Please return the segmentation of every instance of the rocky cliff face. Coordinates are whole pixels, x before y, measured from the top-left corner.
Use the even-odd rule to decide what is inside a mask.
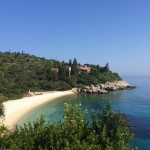
[[[108,82],[104,84],[100,84],[93,86],[95,85],[87,86],[84,88],[83,89],[79,88],[77,90],[78,93],[96,93],[105,94],[110,92],[111,91],[123,90],[128,89],[134,88],[134,86],[128,85],[130,84],[125,81],[116,81],[114,82]]]

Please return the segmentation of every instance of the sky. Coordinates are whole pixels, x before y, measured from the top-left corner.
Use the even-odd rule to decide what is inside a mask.
[[[103,67],[108,62],[110,67],[113,72],[117,72],[123,76],[150,76],[150,0],[0,0],[0,51],[4,52],[7,51],[23,51],[30,54],[51,59],[57,59],[61,61],[64,60],[68,62],[71,59],[75,58],[82,64],[87,63],[98,64]]]

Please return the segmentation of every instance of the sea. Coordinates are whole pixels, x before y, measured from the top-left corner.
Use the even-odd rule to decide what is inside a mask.
[[[135,135],[132,145],[135,146],[139,147],[140,150],[150,150],[150,77],[148,76],[129,76],[127,77],[122,77],[123,79],[132,85],[135,85],[136,87],[135,89],[116,91],[112,92],[108,94],[102,94],[104,95],[96,94],[92,95],[90,94],[74,95],[70,95],[63,97],[59,98],[44,104],[39,107],[36,108],[24,115],[21,119],[17,121],[17,124],[22,125],[26,122],[30,120],[30,121],[34,121],[35,120],[41,116],[41,113],[45,118],[45,120],[51,123],[62,119],[63,117],[64,107],[64,103],[68,103],[73,105],[76,104],[81,104],[82,109],[88,109],[88,118],[90,121],[90,115],[93,110],[97,111],[102,109],[104,105],[110,103],[112,107],[112,109],[117,109],[128,116],[130,118],[131,126]]]

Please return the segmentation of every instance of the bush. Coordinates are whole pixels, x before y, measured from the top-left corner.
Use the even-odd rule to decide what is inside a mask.
[[[120,79],[119,75],[115,73],[115,74],[110,71],[109,69],[108,62],[105,67],[101,67],[98,65],[86,64],[91,67],[91,72],[89,73],[85,72],[81,72],[81,75],[77,68],[78,64],[76,59],[73,60],[73,64],[70,60],[69,64],[65,62],[61,62],[56,60],[48,60],[43,58],[35,57],[35,56],[23,53],[16,52],[12,53],[10,52],[6,52],[4,53],[0,52],[0,91],[2,94],[10,99],[14,99],[23,97],[24,94],[28,92],[29,89],[33,91],[37,91],[58,90],[67,90],[76,87],[80,84],[85,85],[83,86],[88,86],[92,84],[94,85],[96,84],[114,81]],[[72,71],[70,77],[69,74],[68,69],[65,67],[69,65],[72,66]],[[58,68],[59,70],[58,72],[51,69],[53,68]]]
[[[95,77],[94,77],[91,75],[85,72],[82,73],[82,74],[78,76],[78,80],[77,83],[79,84],[88,85],[95,84],[93,85],[98,84],[98,79]]]
[[[103,72],[105,73],[100,74],[98,78],[99,82],[100,83],[113,82],[113,81],[122,80],[118,74],[117,73],[107,72]]]
[[[130,143],[133,137],[133,134],[127,117],[123,114],[117,111],[111,111],[110,105],[105,106],[102,112],[98,113],[92,113],[91,123],[86,121],[87,117],[87,109],[83,113],[80,105],[73,105],[65,104],[65,110],[63,120],[57,122],[53,124],[46,123],[43,117],[36,121],[31,124],[30,122],[22,127],[18,126],[13,130],[9,130],[3,126],[0,127],[0,149],[15,149],[34,150],[32,149],[40,150],[44,149],[45,150],[58,150],[62,149],[67,150],[108,150],[130,150]]]
[[[56,81],[58,82],[54,81],[56,82],[50,82],[49,85],[49,90],[56,90],[61,91],[70,90],[71,88],[71,86],[65,82],[61,81]]]
[[[6,97],[1,94],[0,95],[0,117],[3,117],[4,115],[4,109],[3,102],[8,100],[7,97]]]

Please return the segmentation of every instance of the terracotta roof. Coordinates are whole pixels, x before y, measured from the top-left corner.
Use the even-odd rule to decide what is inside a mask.
[[[71,66],[66,66],[66,68],[71,68]]]
[[[91,67],[89,67],[85,65],[86,66],[77,66],[78,69],[85,69],[83,70],[91,69]]]
[[[59,69],[57,68],[52,68],[51,70],[55,71],[59,71]]]

